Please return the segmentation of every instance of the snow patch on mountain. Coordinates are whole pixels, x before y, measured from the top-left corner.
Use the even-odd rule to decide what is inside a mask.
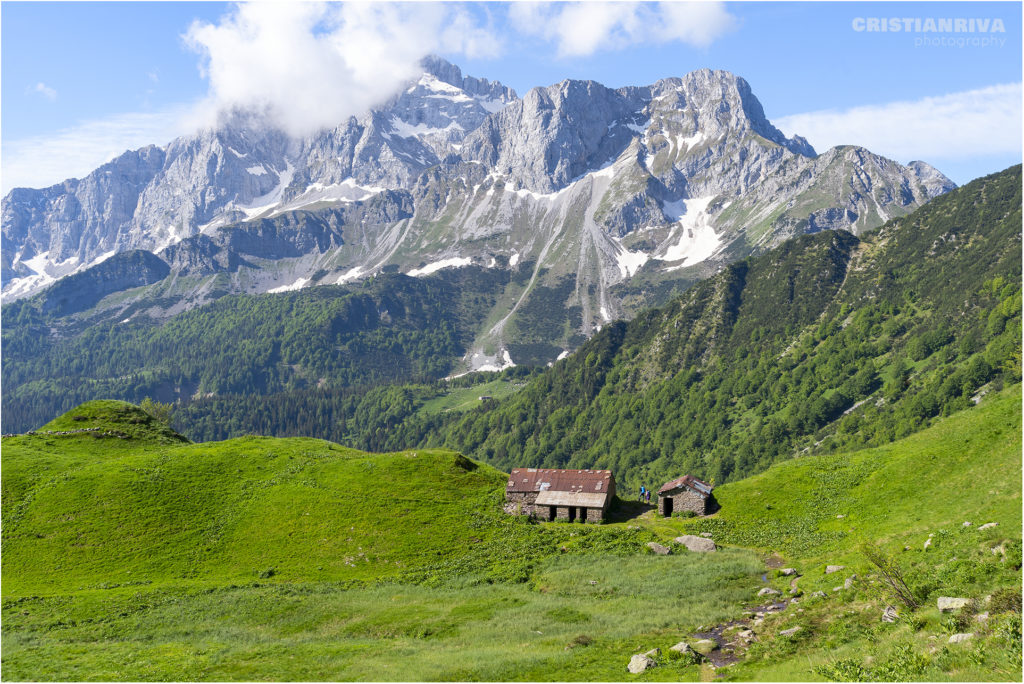
[[[506,348],[502,347],[496,357],[490,357],[478,352],[474,354],[471,360],[471,367],[476,371],[500,371],[516,366]]]
[[[423,135],[440,134],[448,134],[454,132],[464,132],[464,128],[456,121],[452,121],[448,126],[443,128],[431,127],[423,123],[412,125],[400,119],[396,116],[393,116],[390,121],[393,134],[403,138],[418,137]]]
[[[465,267],[472,263],[472,259],[468,257],[452,257],[425,265],[421,268],[411,270],[406,275],[413,277],[419,277],[431,274],[437,271],[447,268]]]
[[[310,283],[310,279],[300,277],[292,284],[270,289],[266,292],[271,293],[279,293],[298,290]]]
[[[487,111],[492,114],[502,110],[510,103],[498,99],[477,97],[476,98],[477,103]]]
[[[649,255],[643,252],[633,252],[620,245],[621,250],[616,256],[617,265],[623,277],[628,278],[637,273],[644,264],[650,259]]]
[[[352,281],[356,280],[362,277],[366,274],[361,267],[357,266],[344,273],[337,279],[336,284],[340,285]]]
[[[294,176],[295,168],[291,162],[287,161],[285,170],[278,173],[278,184],[266,194],[256,198],[252,202],[249,206],[237,207],[246,214],[247,218],[254,218],[275,208],[281,201],[285,190],[290,184]]]
[[[663,209],[664,213],[676,222],[668,241],[678,236],[678,241],[668,247],[663,255],[656,258],[669,262],[682,261],[682,263],[666,268],[666,272],[704,261],[712,255],[721,247],[721,240],[712,227],[707,209],[714,196],[684,199],[665,203]]]

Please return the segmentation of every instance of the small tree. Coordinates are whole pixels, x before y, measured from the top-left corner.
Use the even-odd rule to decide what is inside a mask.
[[[172,418],[172,405],[169,403],[162,403],[155,401],[148,397],[145,397],[140,404],[140,408],[154,419],[163,424],[169,426]]]
[[[875,544],[865,543],[860,548],[861,552],[869,562],[879,570],[883,581],[895,598],[912,610],[917,609],[919,604],[903,577],[901,568],[896,560],[888,556]]]

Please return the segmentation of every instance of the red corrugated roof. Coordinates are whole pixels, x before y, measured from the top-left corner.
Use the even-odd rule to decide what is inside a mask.
[[[666,483],[658,491],[659,494],[670,490],[685,486],[701,494],[702,496],[707,497],[713,488],[711,485],[689,475],[686,475]]]
[[[609,491],[609,483],[613,481],[611,470],[577,470],[518,468],[511,471],[507,487],[507,492],[528,492],[551,491],[604,493]]]

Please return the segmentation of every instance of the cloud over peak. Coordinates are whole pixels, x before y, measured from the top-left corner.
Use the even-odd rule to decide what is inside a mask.
[[[242,110],[260,112],[291,135],[302,136],[334,126],[383,102],[420,71],[419,60],[430,52],[460,53],[479,58],[493,55],[501,43],[488,29],[462,7],[430,3],[344,3],[239,3],[216,24],[195,22],[184,37],[187,45],[202,56],[200,71],[209,83],[206,112]]]

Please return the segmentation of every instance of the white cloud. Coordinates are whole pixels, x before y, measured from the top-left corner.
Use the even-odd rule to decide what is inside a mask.
[[[186,108],[155,113],[132,113],[117,115],[106,119],[90,121],[54,133],[4,142],[2,150],[3,161],[0,182],[3,194],[16,187],[45,187],[61,182],[66,179],[85,176],[97,167],[130,149],[135,149],[150,144],[164,144],[187,131],[185,120]]]
[[[56,90],[48,86],[42,82],[38,82],[35,86],[29,89],[31,92],[38,93],[51,102],[56,100],[58,95]]]
[[[433,3],[256,3],[237,4],[218,24],[195,22],[185,36],[186,43],[203,56],[201,72],[209,81],[209,95],[204,107],[207,114],[241,109],[261,112],[294,136],[304,136],[324,127],[331,127],[386,100],[419,72],[419,59],[432,52],[461,53],[473,57],[494,56],[502,44],[489,28],[481,25],[462,7]]]
[[[1022,83],[996,85],[980,89],[915,100],[857,107],[845,110],[826,110],[786,116],[772,122],[788,135],[798,134],[806,137],[819,152],[836,145],[855,144],[903,162],[914,160],[968,159],[989,155],[1011,154],[1019,155],[1021,151],[1022,99]]]
[[[545,3],[522,2],[510,6],[509,16],[513,26],[522,33],[541,37],[557,43],[557,52],[560,57],[587,56],[604,49],[619,49],[637,44],[680,42],[704,48],[735,25],[735,19],[720,2],[591,2]]]

